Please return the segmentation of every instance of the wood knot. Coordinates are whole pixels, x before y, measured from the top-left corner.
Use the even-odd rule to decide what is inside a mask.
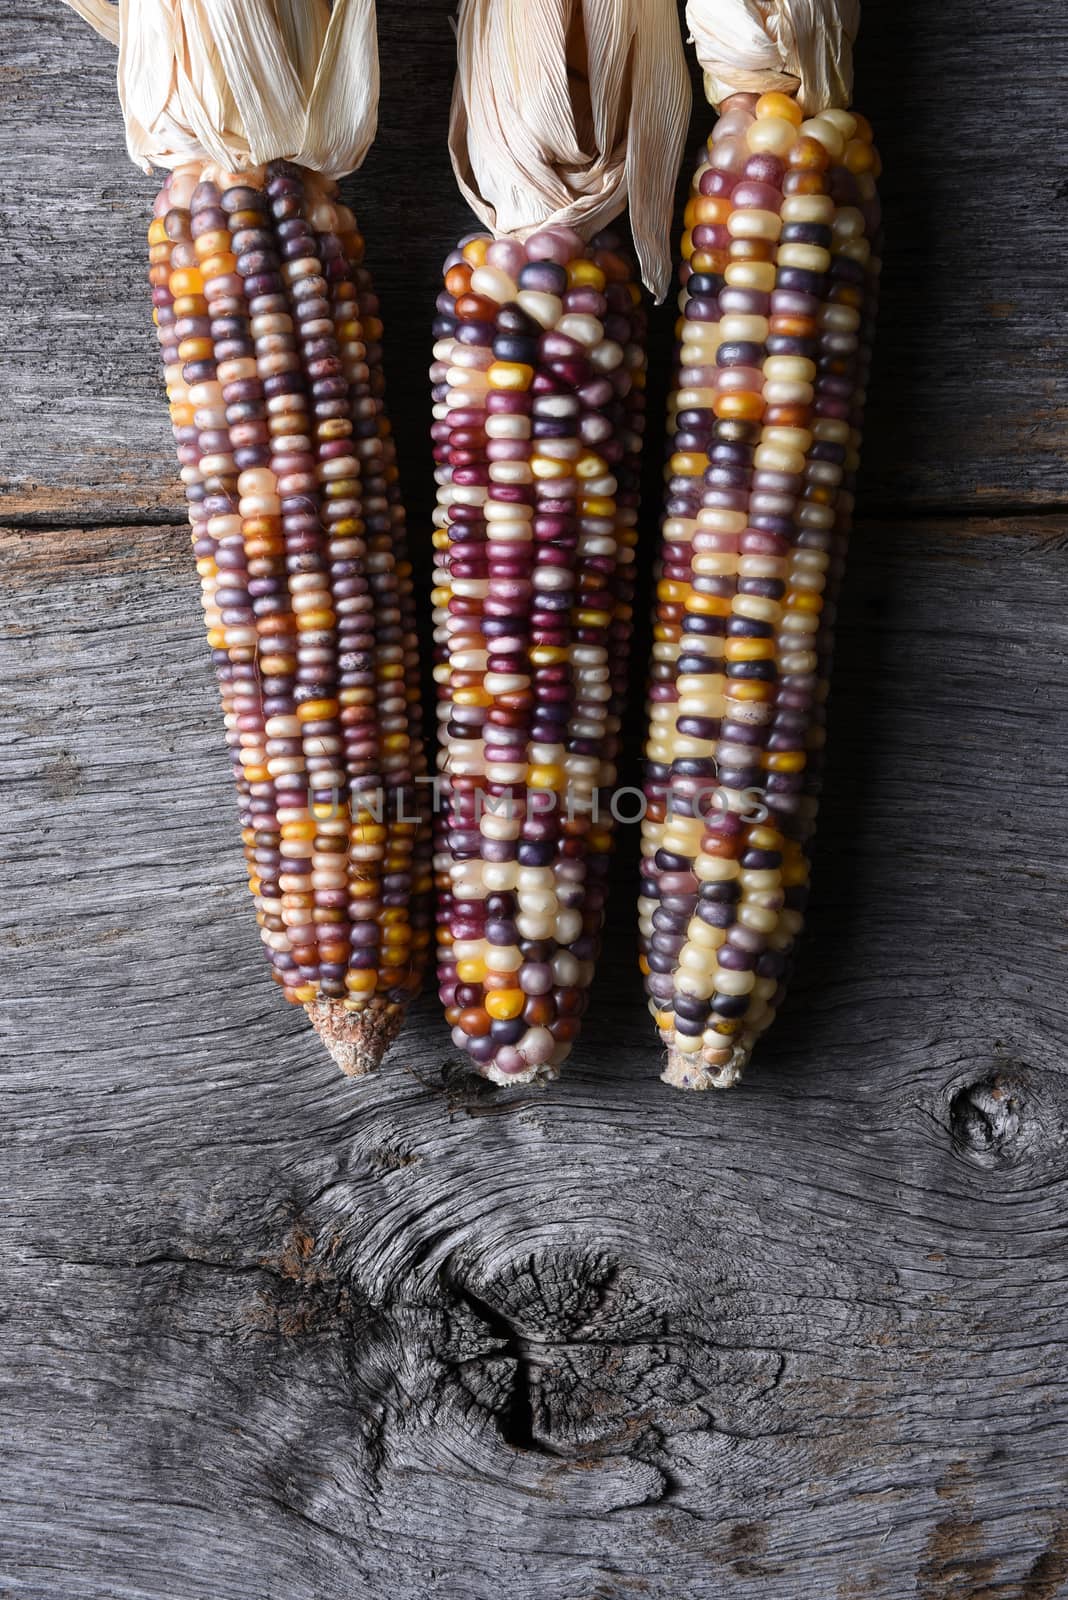
[[[577,1244],[574,1248],[548,1247],[506,1263],[490,1273],[453,1270],[450,1287],[495,1337],[493,1361],[507,1364],[510,1392],[494,1397],[494,1411],[504,1439],[514,1447],[559,1459],[623,1456],[651,1461],[667,1436],[708,1425],[698,1403],[702,1389],[679,1356],[661,1286],[612,1253]],[[473,1375],[468,1361],[464,1376],[469,1385]]]
[[[1016,1159],[1026,1141],[1027,1104],[1021,1084],[1008,1074],[999,1072],[980,1081],[960,1087],[953,1095],[950,1104],[950,1127],[957,1149],[982,1165],[990,1166]]]

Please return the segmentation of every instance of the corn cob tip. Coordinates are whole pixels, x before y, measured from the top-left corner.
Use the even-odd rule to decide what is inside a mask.
[[[749,1049],[739,1046],[733,1050],[727,1062],[716,1066],[709,1065],[699,1054],[685,1054],[675,1049],[668,1049],[667,1063],[661,1075],[661,1081],[676,1088],[699,1091],[731,1088],[739,1082],[749,1059]]]
[[[481,1075],[493,1083],[503,1087],[514,1087],[519,1086],[543,1088],[558,1080],[560,1076],[559,1066],[551,1064],[539,1065],[531,1065],[526,1071],[519,1073],[509,1072],[498,1067],[494,1062],[481,1069]]]
[[[403,1017],[399,1007],[370,1007],[355,1015],[345,1009],[343,1005],[325,998],[305,1004],[305,1009],[316,1031],[335,1063],[347,1076],[361,1077],[375,1072],[399,1033]]]

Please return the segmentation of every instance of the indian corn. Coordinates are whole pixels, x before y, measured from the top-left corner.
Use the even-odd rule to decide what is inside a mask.
[[[149,233],[150,282],[207,626],[234,767],[250,886],[272,975],[288,1000],[304,1004],[339,1065],[356,1074],[372,1069],[398,1029],[405,1004],[417,989],[430,947],[429,849],[411,577],[390,432],[383,410],[377,311],[353,214],[337,199],[337,185],[284,161],[248,173],[181,167],[164,183]]]
[[[473,236],[447,259],[435,326],[433,439],[438,481],[434,614],[439,705],[441,799],[436,847],[438,982],[454,1041],[486,1076],[500,1083],[555,1078],[579,1031],[602,934],[611,836],[610,793],[615,780],[632,613],[632,563],[637,534],[638,460],[644,418],[645,314],[631,266],[613,235],[601,234],[588,247],[571,229],[553,225],[525,241]]]
[[[878,159],[868,122],[856,113],[830,109],[807,121],[792,96],[774,92],[727,98],[692,187],[683,239],[677,384],[669,422],[672,438],[656,595],[654,658],[650,683],[640,920],[642,966],[652,1014],[668,1052],[665,1081],[687,1089],[731,1085],[779,1007],[808,896],[809,856],[819,792],[835,600],[851,519],[879,269]]]

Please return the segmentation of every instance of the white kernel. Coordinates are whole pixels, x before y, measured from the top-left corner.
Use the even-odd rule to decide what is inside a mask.
[[[605,339],[603,325],[595,316],[579,313],[568,313],[560,319],[558,326],[559,332],[592,350]]]
[[[732,342],[736,341],[762,343],[767,339],[769,331],[768,319],[760,316],[740,314],[730,314],[721,318],[719,325],[721,342]],[[780,248],[780,260],[783,251],[787,246]]]
[[[529,290],[520,290],[516,297],[516,304],[528,315],[545,328],[555,328],[563,314],[563,303],[560,298],[544,292]]]
[[[509,275],[498,268],[484,265],[474,269],[471,278],[471,292],[494,300],[503,305],[515,299],[517,292],[517,285]]]
[[[737,238],[773,241],[779,238],[782,226],[782,219],[778,214],[760,209],[734,209],[729,216],[726,225],[730,235]]]
[[[792,195],[784,198],[782,209],[783,220],[789,222],[804,222],[827,225],[832,223],[836,214],[836,210],[833,199],[826,195]]]

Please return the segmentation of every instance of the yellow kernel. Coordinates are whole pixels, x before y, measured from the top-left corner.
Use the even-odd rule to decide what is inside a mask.
[[[496,1020],[510,1020],[520,1016],[525,1002],[525,997],[520,988],[493,990],[486,995],[484,1005],[489,1015]]]
[[[730,200],[724,197],[698,196],[689,202],[687,209],[687,225],[694,223],[706,225],[717,225],[725,222],[733,212]]]
[[[844,164],[849,171],[855,174],[859,174],[871,171],[875,164],[875,153],[870,144],[858,139],[854,139],[847,143],[843,158]]]
[[[737,661],[771,659],[775,656],[775,643],[774,639],[748,638],[731,638],[726,641],[724,651],[726,659]]]
[[[757,421],[762,417],[765,410],[763,396],[742,391],[730,391],[717,394],[713,403],[713,409],[716,415],[723,418],[736,418],[748,421]]]
[[[572,475],[573,469],[573,463],[565,460],[535,455],[531,458],[530,466],[533,476],[538,479],[548,480],[568,477]]]
[[[176,295],[173,308],[176,318],[185,317],[203,316],[207,314],[207,303],[203,296],[202,289],[196,289],[182,292]]]
[[[200,261],[200,269],[205,280],[209,280],[232,273],[236,270],[237,258],[231,251],[218,253]]]
[[[379,914],[378,921],[380,925],[389,928],[391,935],[395,930],[393,925],[402,923],[407,916],[407,909],[403,907],[395,907],[393,908],[386,908]]]
[[[567,265],[569,287],[589,287],[602,292],[605,288],[606,280],[603,270],[593,262],[579,257]]]
[[[740,702],[757,702],[769,700],[772,696],[772,686],[763,682],[753,681],[736,680],[730,684],[729,699]]]
[[[706,595],[699,593],[691,593],[686,600],[686,610],[695,615],[726,616],[730,614],[731,606],[730,600],[723,597]]]
[[[210,337],[196,337],[182,340],[178,347],[178,357],[181,362],[188,362],[209,360],[213,357],[214,347],[213,342]]]
[[[354,844],[369,844],[383,842],[387,839],[388,831],[384,824],[372,823],[354,825],[349,836]]]
[[[296,715],[298,720],[302,722],[326,720],[336,716],[339,710],[339,704],[337,699],[323,699],[305,701],[296,707]]]
[[[314,838],[317,832],[314,822],[309,819],[281,824],[281,836],[285,839],[309,840]]]
[[[689,258],[689,262],[694,272],[707,274],[721,272],[726,263],[727,256],[725,251],[694,250]]]
[[[534,369],[526,363],[498,361],[490,366],[487,373],[488,381],[492,387],[505,390],[520,391],[528,389],[534,377]]]
[[[777,91],[771,91],[760,96],[756,103],[755,114],[758,119],[769,118],[779,118],[784,119],[799,128],[803,120],[803,114],[799,105],[793,97]]]
[[[527,780],[528,787],[539,790],[562,789],[565,779],[565,772],[562,766],[555,764],[534,765],[530,768]]]
[[[204,285],[203,276],[198,268],[178,268],[170,274],[169,287],[171,294],[176,297],[183,296],[202,296]]]

